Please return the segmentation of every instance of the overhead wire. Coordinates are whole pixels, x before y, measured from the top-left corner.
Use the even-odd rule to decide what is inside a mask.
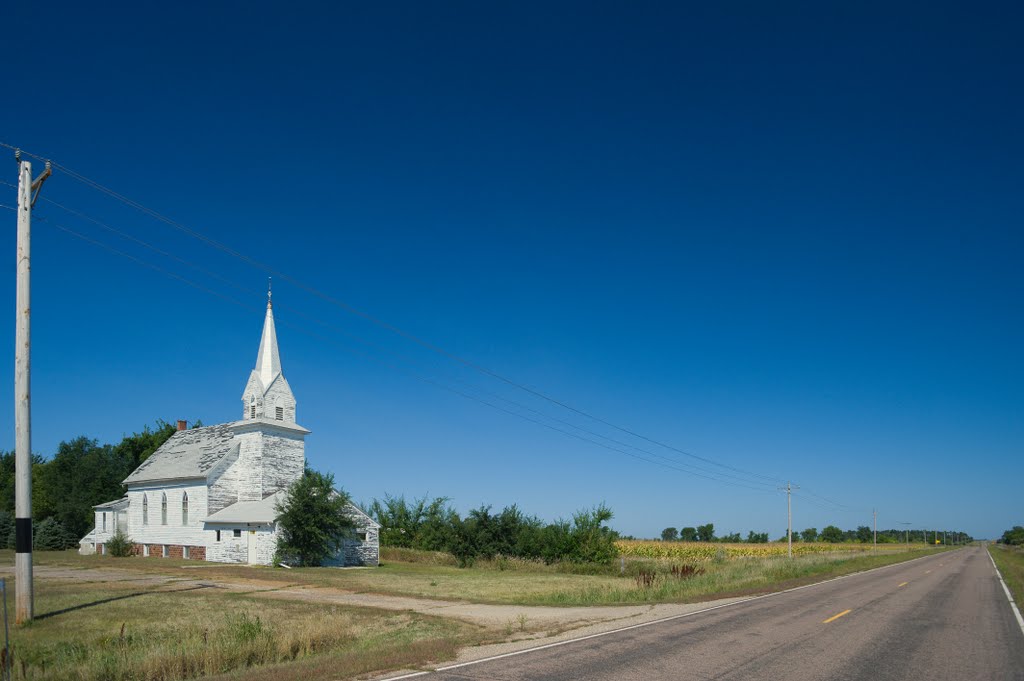
[[[639,450],[663,461],[648,458],[618,447],[612,446],[508,409],[434,379],[430,378],[383,360],[368,353],[347,346],[286,319],[278,321],[307,335],[332,344],[411,377],[493,409],[605,449],[622,454],[658,466],[698,477],[722,484],[746,488],[754,491],[767,492],[771,490],[751,486],[741,479],[737,481],[714,477],[725,475],[720,472],[703,469],[693,470],[693,465],[678,462],[645,450]],[[258,308],[225,295],[188,278],[161,267],[74,230],[44,215],[36,216],[37,220],[73,237],[117,255],[209,294],[250,311],[260,312]],[[557,419],[510,400],[505,400],[515,405],[537,413],[543,417]],[[605,437],[569,423],[563,422],[571,427],[579,429],[596,437]],[[133,238],[139,245],[150,246],[142,240]],[[189,264],[181,258],[174,258],[184,264]],[[627,447],[636,448],[626,443],[618,443]],[[300,313],[312,322],[316,320]],[[169,255],[159,249],[153,250]]]
[[[236,250],[130,198],[57,162],[22,150],[25,155],[50,163],[53,168],[61,171],[80,182],[210,246],[284,281],[348,312],[477,372],[593,421],[654,445],[707,464],[749,477],[777,483],[786,482],[780,478],[738,468],[679,448],[592,414],[538,390],[517,382],[505,376],[439,346],[330,295],[269,265]],[[12,145],[0,141],[0,146],[17,149]]]

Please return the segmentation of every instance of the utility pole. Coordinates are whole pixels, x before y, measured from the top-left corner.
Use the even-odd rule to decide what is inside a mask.
[[[787,494],[787,505],[788,523],[787,528],[788,550],[788,556],[791,560],[793,556],[792,549],[792,512],[791,497],[793,489],[799,489],[799,486],[795,486],[788,482],[785,488],[778,488],[781,490],[785,490]]]
[[[873,508],[873,550],[877,549],[877,510]]]
[[[16,497],[15,501],[16,551],[16,623],[21,624],[30,622],[33,618],[33,599],[31,477],[30,331],[30,280],[31,212],[43,183],[52,174],[49,161],[43,173],[33,181],[31,163],[23,160],[19,149],[14,155],[19,167],[17,226],[16,341],[15,348],[15,399]]]
[[[908,551],[910,547],[909,536],[909,527],[913,523],[900,521],[899,524],[905,525],[905,540]]]

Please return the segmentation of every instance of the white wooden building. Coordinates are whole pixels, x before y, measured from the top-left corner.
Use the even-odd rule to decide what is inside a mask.
[[[104,553],[104,544],[119,529],[131,538],[135,553],[142,556],[188,558],[222,562],[271,564],[279,535],[275,508],[288,486],[302,475],[305,466],[304,439],[311,432],[296,423],[296,401],[282,371],[271,302],[269,298],[256,364],[242,394],[242,419],[226,424],[189,429],[180,420],[175,434],[126,478],[127,496],[95,507],[96,527],[80,541],[80,553]],[[347,509],[357,528],[330,565],[378,565],[380,525],[351,503]]]

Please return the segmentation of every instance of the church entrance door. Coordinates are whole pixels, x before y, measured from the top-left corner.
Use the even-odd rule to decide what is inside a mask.
[[[247,531],[248,541],[248,563],[253,564],[257,563],[257,548],[256,539],[257,541],[256,531],[251,529]]]

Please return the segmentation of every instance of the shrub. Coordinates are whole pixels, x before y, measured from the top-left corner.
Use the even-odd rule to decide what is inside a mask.
[[[117,557],[127,557],[132,555],[133,544],[132,540],[119,529],[114,534],[105,544],[106,552],[110,555]]]

